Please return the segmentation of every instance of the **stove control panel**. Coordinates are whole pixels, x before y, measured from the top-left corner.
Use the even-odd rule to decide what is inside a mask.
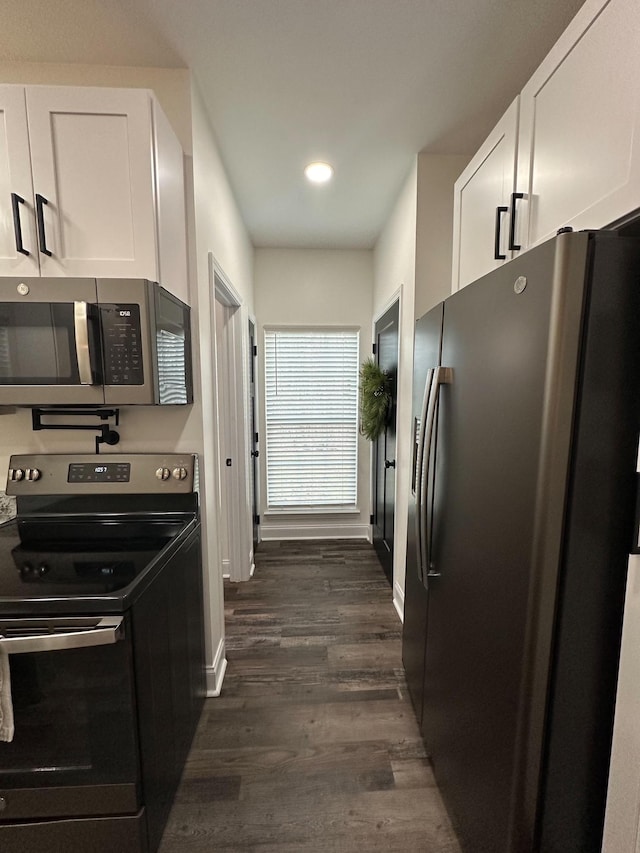
[[[197,487],[197,458],[195,454],[119,454],[87,455],[49,454],[17,455],[11,456],[7,478],[6,493],[12,495],[54,495],[120,493],[125,494],[174,493],[190,493]]]

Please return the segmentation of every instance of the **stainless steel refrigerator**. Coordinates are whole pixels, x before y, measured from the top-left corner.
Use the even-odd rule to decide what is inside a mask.
[[[605,232],[563,233],[449,297],[417,323],[414,359],[413,467],[403,633],[403,657],[409,689],[437,781],[464,850],[470,853],[600,853],[626,572],[634,531],[640,396],[640,240]]]

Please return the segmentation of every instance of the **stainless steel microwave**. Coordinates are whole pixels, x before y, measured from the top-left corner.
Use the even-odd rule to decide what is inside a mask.
[[[27,406],[84,405],[187,404],[193,401],[189,307],[156,283],[137,279],[0,278],[0,405]]]

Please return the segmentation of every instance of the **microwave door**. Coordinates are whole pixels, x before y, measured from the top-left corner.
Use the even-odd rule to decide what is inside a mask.
[[[180,405],[193,402],[191,362],[190,308],[160,286],[154,292],[155,312],[155,371],[158,400],[160,404]]]
[[[2,279],[0,283],[0,404],[36,406],[57,405],[98,405],[104,402],[100,378],[99,348],[96,341],[97,311],[93,287],[64,282],[62,288],[57,281],[48,288],[42,286],[41,280],[22,281]]]

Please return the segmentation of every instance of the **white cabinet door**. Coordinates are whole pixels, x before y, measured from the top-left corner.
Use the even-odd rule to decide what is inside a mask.
[[[525,194],[521,207],[519,241],[529,248],[553,236],[558,228],[568,226],[578,229],[604,227],[640,206],[640,3],[636,0],[588,0],[520,94],[518,189]]]
[[[36,216],[40,208],[40,268],[42,276],[158,277],[152,125],[150,92],[142,90],[37,86],[26,88],[26,98]]]
[[[28,135],[26,118],[24,88],[15,86],[0,86],[0,276],[39,276],[38,251],[36,237]]]
[[[495,268],[513,255],[509,245],[512,194],[515,186],[517,125],[518,119],[518,100],[516,99],[456,182],[454,189],[453,262],[452,288],[454,292]]]

